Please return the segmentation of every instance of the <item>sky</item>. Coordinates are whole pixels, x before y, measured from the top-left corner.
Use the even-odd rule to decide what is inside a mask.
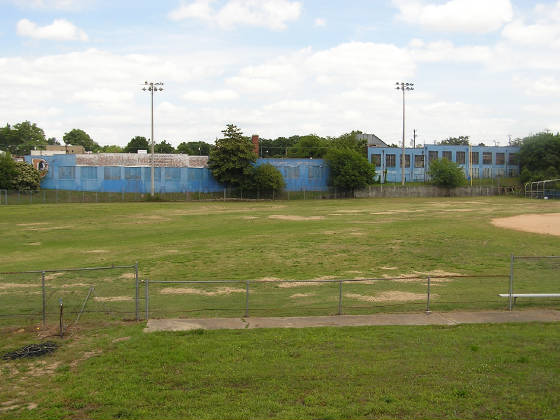
[[[228,123],[237,125],[246,135],[257,134],[265,138],[311,134],[333,137],[354,130],[375,134],[389,144],[402,141],[403,93],[395,88],[395,82],[414,83],[415,90],[406,92],[406,141],[409,145],[416,129],[416,143],[427,144],[453,136],[469,135],[474,143],[507,145],[508,140],[547,130],[560,131],[560,0],[538,2],[526,0],[166,0],[157,1],[105,0],[0,0],[0,125],[28,120],[43,128],[47,136],[62,139],[63,134],[75,128],[83,129],[99,144],[125,145],[136,135],[150,137],[150,94],[142,89],[144,82],[164,82],[164,90],[154,95],[155,141],[167,140],[175,146],[184,141],[214,141]]]

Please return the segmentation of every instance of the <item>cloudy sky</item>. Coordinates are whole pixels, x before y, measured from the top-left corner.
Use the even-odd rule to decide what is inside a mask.
[[[419,143],[430,143],[450,136],[469,135],[476,142],[507,144],[508,136],[514,138],[545,130],[560,131],[560,1],[496,0],[169,0],[154,1],[108,0],[0,0],[0,75],[1,125],[29,120],[43,128],[48,136],[59,137],[73,128],[82,128],[101,144],[126,144],[134,135],[150,136],[150,97],[141,90],[144,80],[165,82],[165,90],[155,95],[156,141],[166,139],[176,146],[180,141],[214,140],[227,123],[237,124],[247,135],[255,133],[267,138],[311,133],[334,136],[356,129],[375,134],[391,144],[402,137],[402,94],[393,88],[396,81],[414,82],[416,89],[406,96],[407,142],[416,128]]]

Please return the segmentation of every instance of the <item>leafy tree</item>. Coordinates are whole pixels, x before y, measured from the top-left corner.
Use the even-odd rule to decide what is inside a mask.
[[[205,142],[201,141],[195,142],[184,142],[180,143],[177,147],[177,152],[179,153],[186,154],[194,156],[208,156],[210,152],[211,145]]]
[[[45,136],[44,131],[34,123],[33,124],[28,121],[24,121],[24,122],[16,124],[12,127],[8,124],[0,129],[0,148],[10,152],[13,155],[28,155],[33,148],[43,148],[47,143]]]
[[[435,185],[440,187],[444,187],[449,189],[464,185],[466,181],[465,177],[464,170],[454,162],[452,162],[446,159],[442,159],[438,160],[435,160],[430,163],[430,167],[428,173],[432,180],[431,182]]]
[[[361,134],[361,131],[351,131],[353,132],[343,134],[338,137],[328,139],[330,142],[329,147],[341,149],[342,148],[347,148],[356,151],[362,155],[367,158],[367,139],[358,139],[358,134]]]
[[[0,189],[14,189],[13,182],[17,173],[15,162],[12,158],[9,152],[4,153],[0,153]]]
[[[547,132],[542,132],[522,139],[520,153],[521,181],[524,182],[549,179],[560,178],[560,135]]]
[[[348,148],[338,149],[334,148],[329,150],[325,157],[330,169],[329,185],[333,186],[342,190],[354,192],[356,189],[360,189],[374,183],[375,172],[375,168],[363,155],[356,151]]]
[[[61,143],[55,137],[51,137],[47,139],[47,144],[50,145],[61,145]]]
[[[67,145],[71,145],[75,146],[82,145],[86,151],[90,151],[95,152],[99,151],[100,147],[86,132],[80,129],[73,129],[63,135],[63,142]]]
[[[172,154],[176,152],[175,148],[169,143],[166,140],[162,140],[162,142],[155,145],[154,148],[155,153],[170,154]]]
[[[289,149],[288,156],[292,158],[320,158],[324,157],[327,152],[328,146],[327,140],[317,135],[312,134],[305,136],[301,137],[297,143],[293,147]]]
[[[150,146],[146,138],[141,136],[137,136],[133,138],[129,142],[126,147],[125,145],[124,152],[127,153],[137,153],[139,149],[140,150],[150,150]]]
[[[100,152],[105,153],[123,153],[123,147],[118,145],[105,145],[100,147]]]
[[[450,137],[439,142],[436,142],[436,144],[445,145],[469,145],[469,136],[460,136],[456,137]]]
[[[254,168],[249,184],[249,189],[262,195],[269,195],[280,192],[284,189],[285,185],[284,179],[280,171],[270,164],[264,164]]]
[[[243,185],[251,174],[252,168],[252,164],[256,161],[257,157],[253,150],[253,145],[250,139],[244,136],[239,128],[232,124],[228,124],[225,130],[221,130],[225,137],[216,141],[216,145],[210,152],[208,163],[214,177],[217,181],[229,186],[237,187]]]

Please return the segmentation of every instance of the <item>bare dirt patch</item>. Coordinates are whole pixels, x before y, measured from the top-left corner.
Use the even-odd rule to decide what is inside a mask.
[[[388,292],[383,292],[375,296],[364,295],[358,294],[353,293],[345,294],[345,297],[358,300],[369,302],[382,302],[397,301],[401,302],[410,301],[424,300],[426,296],[425,294],[397,291],[386,291]],[[432,294],[432,297],[438,296],[433,294]]]
[[[131,336],[126,336],[124,337],[117,338],[113,340],[112,339],[112,343],[115,343],[127,341],[131,339]]]
[[[292,295],[291,294],[290,298],[295,298],[295,299],[299,298],[310,297],[316,295],[313,293],[297,293]]]
[[[80,362],[84,361],[88,359],[99,355],[102,353],[101,350],[92,350],[94,351],[89,351],[84,353],[80,358],[74,360],[70,363],[70,367],[72,368],[76,368]]]
[[[241,218],[241,219],[246,220],[254,220],[260,218],[256,216],[244,216],[242,217]]]
[[[35,284],[30,284],[12,283],[0,283],[0,290],[5,290],[15,288],[23,288],[34,287],[38,287],[41,285]]]
[[[16,226],[28,227],[33,226],[37,226],[49,224],[46,222],[38,222],[36,223],[24,223],[16,224]]]
[[[246,291],[245,289],[226,287],[222,287],[212,291],[208,291],[199,289],[187,288],[165,288],[160,291],[160,294],[190,294],[208,296],[224,295],[228,295],[232,293],[245,293]]]
[[[560,213],[548,213],[544,214],[531,214],[521,215],[503,218],[498,218],[492,219],[491,223],[497,227],[516,230],[526,232],[552,235],[556,236],[560,236]]]
[[[321,220],[325,218],[324,216],[307,216],[309,217],[294,215],[272,215],[268,216],[269,219],[273,219],[291,221],[304,221]]]
[[[68,229],[72,229],[75,227],[72,225],[64,225],[66,226],[62,226],[42,227],[30,227],[23,229],[26,231],[44,231],[57,230]]]
[[[387,266],[384,266],[380,267],[381,269],[386,270],[393,270],[397,269],[397,267]]]
[[[99,249],[96,249],[92,250],[84,251],[87,253],[99,254],[100,253],[106,253],[110,252],[107,250]]]
[[[390,275],[384,274],[383,277],[388,279],[390,278],[394,279],[393,281],[401,283],[418,282],[422,282],[426,281],[426,276],[431,276],[431,283],[440,283],[449,282],[453,280],[444,276],[460,276],[460,273],[446,272],[442,270],[434,270],[428,272],[414,271],[411,273],[395,275]]]
[[[286,280],[274,277],[264,277],[260,279],[258,279],[258,281],[265,282],[271,282],[284,281]]]
[[[71,283],[67,284],[61,285],[62,288],[66,288],[83,287],[91,287],[91,284],[79,283]]]
[[[55,279],[64,275],[66,273],[62,272],[58,272],[56,273],[52,273],[45,276],[45,280],[47,280],[47,281]]]
[[[128,272],[130,273],[125,273],[119,276],[119,278],[124,279],[135,279],[135,273],[134,273]]]
[[[49,365],[46,361],[40,361],[30,366],[30,368],[25,374],[28,376],[36,377],[48,375],[52,375],[61,363],[60,361],[55,362]]]
[[[280,283],[279,282],[278,287],[283,288],[294,288],[299,287],[314,286],[318,286],[326,284],[326,283],[317,282],[311,281],[304,281],[306,282],[300,281],[292,281],[290,282],[286,282]]]
[[[132,301],[132,297],[128,296],[113,296],[99,297],[95,296],[94,299],[95,301],[104,302],[113,302]]]
[[[31,242],[33,243],[29,243],[26,245],[31,246],[40,246],[41,244],[41,242]]]

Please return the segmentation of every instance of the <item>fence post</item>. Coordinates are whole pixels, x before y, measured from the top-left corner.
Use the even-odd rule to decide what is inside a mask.
[[[510,275],[509,288],[509,292],[508,307],[509,311],[512,311],[513,305],[513,291],[514,269],[513,264],[514,266],[514,256],[512,253],[510,263]]]
[[[245,317],[248,317],[249,315],[249,281],[246,281],[246,292],[245,309]]]
[[[428,275],[427,280],[427,298],[426,309],[425,313],[428,314],[432,313],[431,312],[430,307],[430,302],[431,284],[431,279],[430,275]]]
[[[145,318],[147,322],[149,319],[149,279],[146,278],[145,281]]]
[[[342,315],[342,281],[339,281],[339,292],[338,309],[338,314],[336,315]]]
[[[138,268],[138,262],[136,262],[135,265],[135,313],[136,321],[139,321],[139,289]]]
[[[42,318],[43,328],[47,327],[46,326],[46,300],[45,279],[45,273],[43,270],[41,274],[42,282]]]

